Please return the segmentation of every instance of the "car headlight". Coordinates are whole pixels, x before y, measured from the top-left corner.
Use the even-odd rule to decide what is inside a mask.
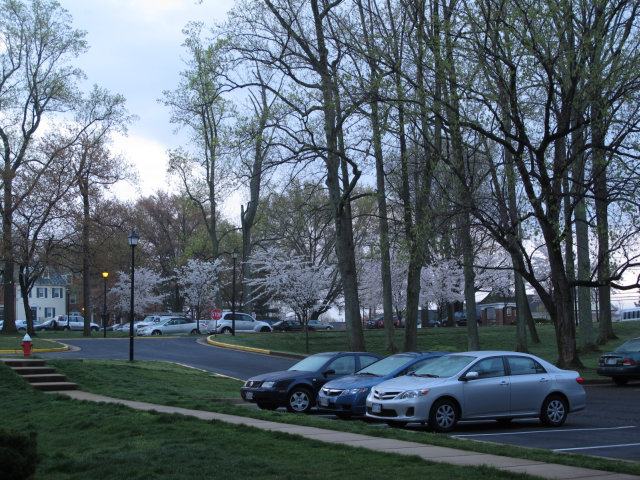
[[[407,399],[416,398],[422,396],[423,396],[429,393],[429,389],[424,389],[426,390],[412,390],[406,391],[400,394],[397,398],[400,399]]]
[[[269,381],[267,382],[263,382],[262,387],[265,388],[273,388],[275,384],[275,382],[273,381]]]
[[[367,393],[369,392],[369,388],[353,388],[351,389],[346,389],[340,394],[343,395],[354,395],[358,394]]]

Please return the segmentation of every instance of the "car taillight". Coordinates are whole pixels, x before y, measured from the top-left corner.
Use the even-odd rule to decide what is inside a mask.
[[[624,358],[622,364],[623,362],[623,366],[631,366],[635,365],[635,363],[633,359],[629,358]]]
[[[577,383],[582,385],[583,383],[583,378],[581,377],[577,377],[576,380]]]

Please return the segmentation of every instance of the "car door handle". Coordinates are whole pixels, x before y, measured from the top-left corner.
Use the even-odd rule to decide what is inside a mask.
[[[544,377],[540,379],[540,383],[547,383],[549,380],[545,377]]]

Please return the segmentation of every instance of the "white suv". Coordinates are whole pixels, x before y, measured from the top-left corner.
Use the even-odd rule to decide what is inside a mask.
[[[268,323],[257,320],[250,315],[244,313],[224,311],[220,320],[212,320],[208,321],[207,334],[216,333],[231,334],[233,327],[233,319],[235,314],[235,328],[236,332],[271,332],[272,328]]]
[[[54,318],[51,322],[52,329],[57,330],[84,330],[84,318],[79,315],[61,315]],[[98,331],[102,327],[94,322],[90,322],[90,327],[91,331]]]

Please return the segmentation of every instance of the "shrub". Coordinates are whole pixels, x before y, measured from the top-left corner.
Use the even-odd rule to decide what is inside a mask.
[[[36,432],[32,430],[28,434],[24,434],[13,431],[8,431],[0,429],[0,462],[3,472],[2,478],[5,480],[26,480],[35,472],[37,464],[39,460],[37,452],[37,436]]]

